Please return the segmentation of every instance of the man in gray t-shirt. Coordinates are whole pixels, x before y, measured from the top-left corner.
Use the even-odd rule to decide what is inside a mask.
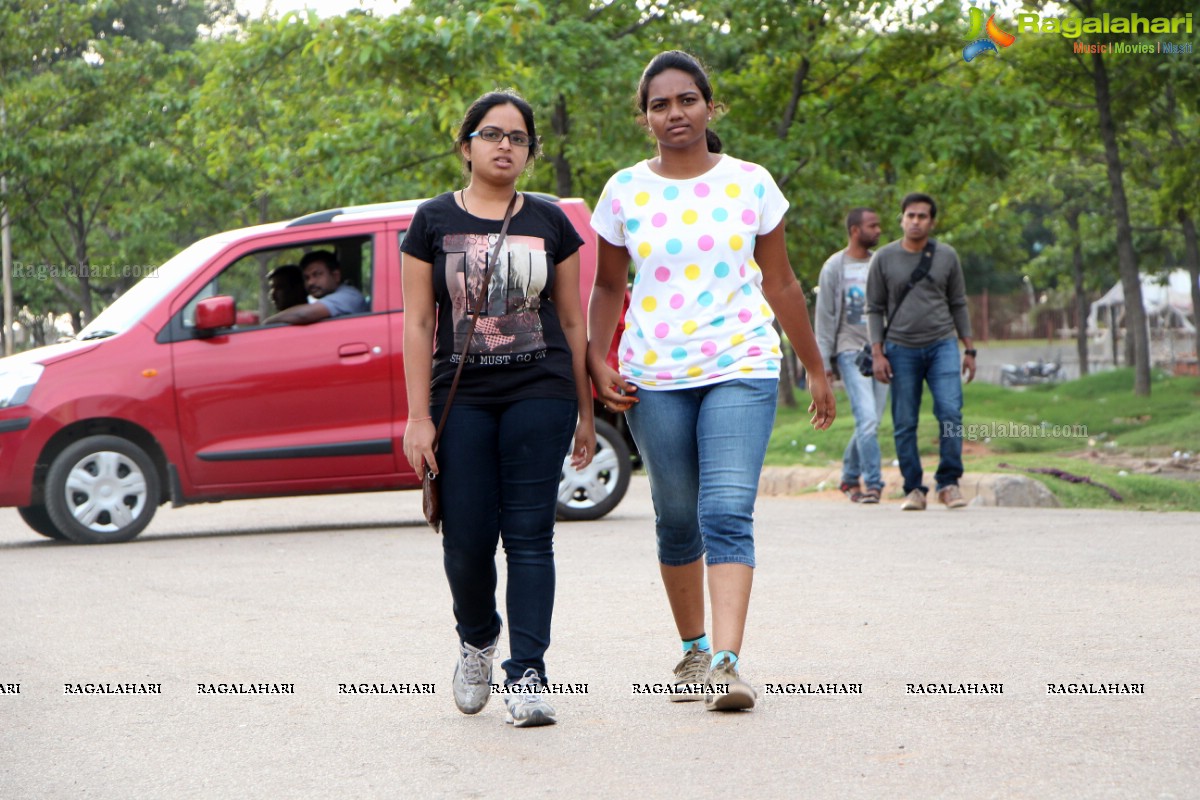
[[[370,311],[363,294],[356,288],[342,282],[341,269],[335,253],[325,250],[316,250],[303,255],[300,264],[306,291],[312,299],[309,303],[294,306],[269,317],[265,323],[308,324],[329,318]]]
[[[949,245],[928,239],[936,221],[936,203],[928,194],[911,193],[902,200],[903,238],[879,249],[872,258],[868,273],[867,310],[875,379],[891,386],[895,446],[904,484],[904,510],[925,510],[927,493],[918,448],[917,427],[924,382],[929,385],[935,415],[939,424],[939,465],[935,475],[939,500],[952,509],[967,505],[957,484],[963,473],[962,454],[962,372],[970,382],[975,374],[975,358],[962,269],[956,252]],[[927,248],[934,248],[929,273],[905,292]],[[960,367],[956,338],[961,339],[965,348]],[[890,324],[884,337],[885,320],[891,318]]]
[[[827,372],[841,376],[849,400],[855,423],[855,430],[844,451],[840,489],[853,502],[872,504],[879,502],[883,487],[880,452],[877,431],[886,401],[888,386],[868,376],[861,375],[855,362],[856,355],[868,342],[866,303],[867,278],[872,249],[882,235],[878,214],[871,209],[858,207],[847,214],[848,247],[828,258],[820,272],[815,313],[816,335]]]

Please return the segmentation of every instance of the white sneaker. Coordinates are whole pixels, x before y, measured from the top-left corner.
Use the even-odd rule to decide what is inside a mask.
[[[481,711],[487,704],[491,691],[492,661],[496,656],[498,637],[486,648],[477,648],[465,642],[460,643],[460,652],[453,677],[452,688],[456,706],[464,714],[472,715]]]
[[[546,701],[541,680],[536,671],[531,668],[526,670],[522,678],[518,682],[507,685],[504,701],[506,706],[506,723],[519,727],[532,727],[556,724],[555,709]]]

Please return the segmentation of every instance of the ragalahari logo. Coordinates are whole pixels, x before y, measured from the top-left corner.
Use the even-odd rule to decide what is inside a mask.
[[[978,55],[988,50],[999,53],[997,46],[1007,48],[1015,42],[1016,37],[1002,30],[996,25],[994,12],[984,23],[984,12],[973,4],[969,10],[969,17],[970,27],[967,37],[971,41],[963,48],[963,57],[966,62],[970,62]]]

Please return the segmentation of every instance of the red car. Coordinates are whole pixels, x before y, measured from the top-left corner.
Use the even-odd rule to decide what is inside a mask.
[[[403,378],[403,306],[399,247],[419,200],[323,211],[289,221],[222,233],[195,243],[136,284],[72,340],[0,359],[0,506],[15,506],[32,529],[48,537],[86,543],[126,541],[141,533],[164,501],[179,505],[244,498],[419,488],[420,483],[401,446],[407,412]],[[362,289],[370,311],[304,325],[263,325],[271,312],[267,273],[315,248],[336,252],[344,281]],[[565,465],[559,493],[559,517],[590,520],[607,514],[624,496],[632,466],[627,441],[597,410],[598,453],[584,474]],[[596,264],[596,241],[583,200],[555,198],[583,237],[581,286],[585,307]]]

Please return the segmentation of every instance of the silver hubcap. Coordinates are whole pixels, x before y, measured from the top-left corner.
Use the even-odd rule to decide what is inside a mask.
[[[571,467],[569,454],[565,461],[561,475],[558,496],[559,504],[575,508],[588,508],[603,502],[609,495],[617,479],[619,467],[616,453],[603,438],[597,438],[597,452],[591,463],[581,471],[577,471]]]
[[[69,510],[79,523],[95,532],[114,532],[125,528],[134,522],[145,509],[147,494],[145,477],[136,463],[125,455],[110,450],[87,455],[73,466],[68,475],[65,488],[66,499]]]

